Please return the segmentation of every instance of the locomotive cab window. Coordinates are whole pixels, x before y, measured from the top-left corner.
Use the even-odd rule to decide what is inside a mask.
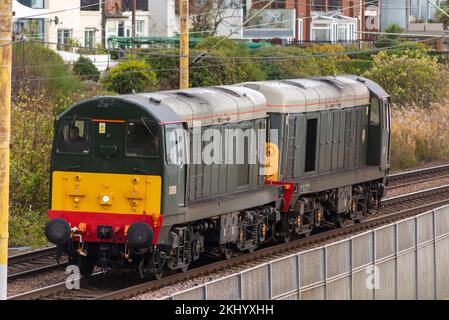
[[[87,120],[78,120],[74,119],[72,120],[63,120],[59,130],[57,144],[57,153],[84,154],[88,154],[90,151],[89,123]]]
[[[143,119],[136,121],[128,122],[126,130],[126,155],[133,157],[157,157],[159,154],[160,143],[159,130],[157,123],[147,121]]]
[[[377,98],[373,98],[371,99],[370,114],[370,125],[373,126],[378,126],[380,123],[380,106],[379,101]]]

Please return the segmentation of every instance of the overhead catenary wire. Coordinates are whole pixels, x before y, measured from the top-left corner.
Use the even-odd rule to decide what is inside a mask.
[[[301,60],[317,58],[330,57],[349,55],[354,55],[366,53],[371,53],[396,49],[400,47],[404,47],[411,46],[409,42],[382,48],[375,48],[363,50],[349,51],[340,52],[334,53],[326,53],[307,55],[291,57],[272,57],[281,60],[292,60],[294,57],[294,60]],[[94,76],[93,74],[91,75],[78,75],[55,77],[40,77],[27,79],[26,81],[33,81],[52,80],[68,78],[76,78],[81,77]],[[199,66],[195,66],[189,67],[192,69],[197,69],[212,68],[219,67],[227,65],[238,65],[247,64],[248,61],[244,62],[225,63],[209,65]],[[152,69],[150,68],[145,71],[152,72],[175,71],[179,71],[179,68]],[[424,39],[426,40],[416,41],[417,42],[426,42],[434,39]],[[17,79],[12,81],[15,82],[24,81],[21,79]],[[136,71],[124,71],[124,73],[132,73]],[[247,57],[247,58],[252,60],[252,57]]]

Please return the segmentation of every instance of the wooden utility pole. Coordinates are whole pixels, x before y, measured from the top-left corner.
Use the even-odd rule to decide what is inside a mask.
[[[185,89],[189,87],[189,0],[180,0],[180,89]]]
[[[101,31],[102,41],[101,41],[103,49],[107,48],[106,47],[106,11],[105,0],[100,0],[101,2]]]
[[[135,46],[136,28],[136,0],[132,0],[132,54],[133,58],[135,54]]]
[[[6,300],[7,296],[7,271],[8,249],[8,228],[9,206],[9,171],[10,137],[10,114],[11,92],[11,75],[12,53],[11,45],[12,37],[12,7],[11,0],[1,0],[0,3],[0,300]]]

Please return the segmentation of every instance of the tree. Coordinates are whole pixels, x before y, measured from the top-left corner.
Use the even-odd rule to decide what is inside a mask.
[[[235,17],[238,16],[237,12],[241,10],[246,2],[245,0],[203,0],[201,1],[190,1],[190,11],[192,30],[194,32],[200,32],[205,31],[204,33],[200,33],[200,36],[216,35],[218,26],[222,24],[232,29],[235,28]],[[229,20],[233,19],[233,21]]]
[[[122,61],[116,66],[111,69],[106,77],[102,81],[105,88],[120,94],[125,94],[137,92],[153,91],[156,87],[156,76],[155,72],[151,71],[151,66],[142,60],[137,60],[133,59],[133,60]]]
[[[439,22],[443,23],[445,29],[449,28],[449,1],[447,1],[442,4],[441,5],[442,10],[445,12],[446,13],[444,13],[439,10],[437,12],[437,18]]]
[[[49,98],[56,101],[75,92],[79,91],[84,88],[84,84],[72,73],[71,69],[57,53],[41,44],[33,42],[22,42],[13,46],[13,61],[12,84],[12,96],[15,100],[21,93],[25,92],[30,96],[34,96],[45,90]]]
[[[73,72],[77,75],[79,75],[81,79],[86,80],[91,80],[97,82],[99,79],[100,73],[97,68],[90,59],[82,56],[80,56],[78,60],[74,63],[73,70]]]

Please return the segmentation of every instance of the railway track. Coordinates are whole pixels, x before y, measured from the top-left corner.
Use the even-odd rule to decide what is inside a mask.
[[[54,270],[58,268],[58,266],[54,259],[56,248],[54,247],[50,247],[14,256],[9,258],[8,279],[11,281],[23,277],[35,274],[41,272]],[[404,187],[418,183],[430,181],[439,178],[449,177],[449,164],[409,171],[390,175],[389,180],[388,189]],[[61,261],[62,266],[67,265],[67,260]]]
[[[59,266],[55,260],[56,248],[54,246],[12,256],[8,257],[8,281],[10,281],[23,277],[46,271],[54,270],[68,264],[66,258],[61,259]]]
[[[172,273],[159,280],[143,282],[137,278],[119,277],[106,274],[98,274],[86,279],[81,279],[80,290],[66,290],[65,282],[11,297],[10,300],[40,299],[89,299],[94,300],[117,299],[126,299],[134,296],[201,276],[250,263],[262,262],[272,256],[286,254],[312,246],[324,244],[335,238],[347,236],[355,233],[364,231],[405,218],[422,213],[449,203],[449,185],[439,187],[425,190],[395,197],[385,199],[381,210],[363,222],[347,226],[340,229],[331,229],[303,238],[284,243],[262,248],[250,254],[240,254],[229,260],[222,260],[198,266],[191,269],[184,273]]]
[[[393,189],[397,188],[406,187],[417,183],[421,183],[430,181],[441,178],[449,178],[449,164],[444,164],[446,165],[441,165],[427,168],[423,168],[415,170],[407,171],[394,174],[390,174],[388,178],[388,189]]]

